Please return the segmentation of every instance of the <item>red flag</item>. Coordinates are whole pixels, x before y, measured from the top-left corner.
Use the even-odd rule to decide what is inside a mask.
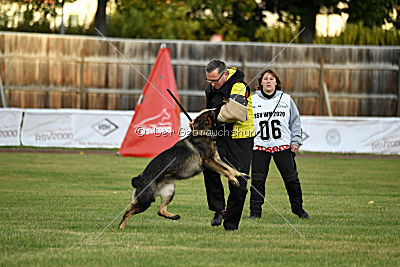
[[[169,48],[162,46],[159,51],[157,58],[143,91],[141,99],[136,107],[135,112],[119,152],[123,156],[146,157],[154,157],[163,151],[174,145],[180,138],[178,133],[180,126],[180,110],[178,106],[167,91],[167,87],[179,100],[170,55]]]

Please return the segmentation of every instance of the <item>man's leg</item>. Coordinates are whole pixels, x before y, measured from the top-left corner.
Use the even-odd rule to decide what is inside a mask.
[[[230,193],[227,201],[226,216],[224,223],[224,228],[227,230],[237,230],[239,225],[247,192],[247,180],[243,177],[237,177],[240,184],[239,187],[229,184]],[[245,139],[238,139],[230,140],[231,142],[228,147],[229,149],[225,155],[220,155],[222,160],[240,172],[244,173],[249,174],[252,155],[253,141],[252,137]]]
[[[220,175],[216,172],[206,167],[203,172],[207,198],[208,205],[210,210],[215,212],[214,217],[211,222],[212,226],[219,226],[222,222],[223,216],[223,212],[225,209],[225,203],[224,190],[223,185],[221,181]]]
[[[304,211],[302,204],[303,203],[301,186],[298,175],[297,168],[294,157],[295,157],[295,153],[291,152],[290,149],[279,152],[273,154],[274,160],[285,184],[286,190],[288,194],[291,206],[292,212],[301,218],[309,219],[309,216],[306,211]]]
[[[250,218],[260,218],[262,211],[262,206],[264,202],[265,194],[265,187],[266,179],[268,174],[271,157],[271,153],[260,151],[253,151],[252,166],[251,182],[250,195]]]
[[[226,216],[224,222],[224,228],[227,230],[237,230],[239,225],[247,192],[247,181],[243,178],[238,178],[240,185],[239,187],[235,186],[236,185],[229,184],[230,193],[227,201]]]

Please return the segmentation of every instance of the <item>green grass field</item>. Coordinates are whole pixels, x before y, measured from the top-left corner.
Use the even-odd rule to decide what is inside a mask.
[[[213,213],[208,210],[202,175],[176,183],[176,195],[168,210],[181,215],[181,220],[173,221],[157,216],[159,199],[145,212],[131,218],[124,231],[116,230],[122,215],[96,239],[97,235],[131,202],[130,178],[142,171],[149,159],[123,158],[108,154],[90,154],[0,153],[0,266],[23,265],[87,265],[192,266],[254,266],[258,265],[273,266],[310,266],[333,265],[358,266],[399,266],[400,259],[400,157],[361,158],[354,156],[341,157],[326,155],[299,156],[297,160],[304,197],[304,207],[312,217],[309,221],[301,220],[291,213],[283,183],[273,163],[267,183],[267,198],[306,238],[301,238],[268,204],[264,205],[263,217],[258,220],[248,220],[249,210],[248,195],[239,231],[227,232],[221,227],[211,227],[210,223]]]

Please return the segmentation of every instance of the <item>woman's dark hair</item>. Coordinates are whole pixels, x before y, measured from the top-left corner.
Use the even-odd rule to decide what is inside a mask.
[[[268,73],[275,77],[277,84],[275,88],[275,90],[281,90],[281,82],[279,76],[275,71],[271,69],[266,69],[268,70],[264,70],[260,75],[258,79],[258,84],[256,88],[256,90],[262,90],[262,87],[261,82],[265,74]]]

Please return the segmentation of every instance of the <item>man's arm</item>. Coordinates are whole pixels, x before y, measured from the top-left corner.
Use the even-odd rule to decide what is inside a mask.
[[[299,147],[303,144],[302,139],[302,131],[300,118],[300,114],[293,100],[291,98],[290,100],[290,117],[289,128],[291,132],[291,145],[295,145]]]
[[[232,87],[229,102],[222,106],[217,118],[221,122],[228,123],[232,123],[238,121],[243,122],[247,120],[247,106],[248,102],[246,97],[247,89],[245,83],[238,82]]]

